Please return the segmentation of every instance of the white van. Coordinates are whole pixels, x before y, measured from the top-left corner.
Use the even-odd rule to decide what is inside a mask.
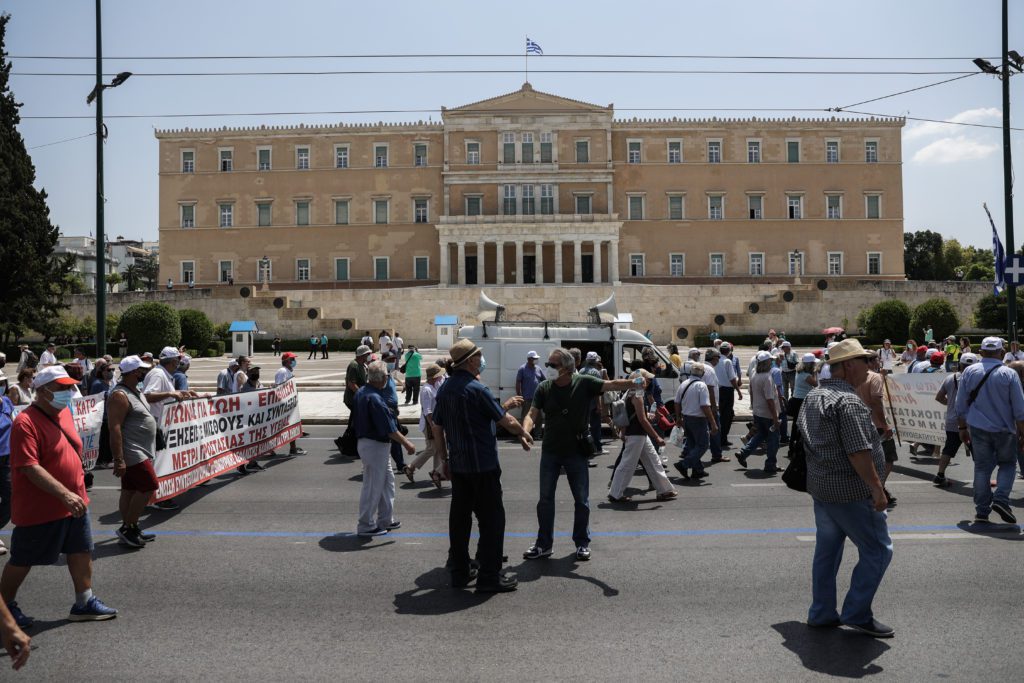
[[[680,380],[678,372],[663,352],[642,334],[613,322],[589,322],[548,323],[499,321],[464,327],[459,330],[458,337],[472,340],[481,349],[486,360],[486,367],[480,379],[501,402],[514,395],[517,371],[526,361],[527,353],[534,349],[540,356],[538,363],[542,368],[553,348],[579,348],[585,358],[587,352],[594,351],[598,353],[610,378],[621,378],[641,365],[643,350],[650,348],[656,353],[663,367],[658,377],[664,399],[669,400],[674,396]]]

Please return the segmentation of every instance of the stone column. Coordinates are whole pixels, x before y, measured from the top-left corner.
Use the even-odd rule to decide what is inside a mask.
[[[481,286],[485,284],[485,264],[484,260],[485,252],[485,242],[477,241],[476,243],[477,265],[477,284]]]
[[[515,258],[516,280],[516,285],[521,285],[524,283],[523,274],[523,261],[524,263],[523,254],[524,242],[518,239],[515,243],[516,253]]]
[[[601,252],[602,240],[593,240],[593,259],[594,281],[596,283],[602,283],[602,256]]]
[[[442,241],[440,244],[440,271],[439,275],[440,281],[440,286],[445,287],[449,285],[451,281],[450,275],[449,250],[450,242]]]
[[[466,285],[465,242],[464,241],[457,241],[457,263],[458,285],[462,286]]]
[[[574,249],[574,277],[573,281],[578,284],[582,283],[582,243],[579,239],[575,240],[573,245]]]
[[[543,252],[543,241],[535,241],[535,257],[536,269],[535,284],[544,284]]]
[[[619,284],[619,265],[618,242],[614,239],[609,242],[609,282],[613,284]]]
[[[554,254],[555,284],[561,284],[563,281],[563,256],[562,258],[563,240],[554,240]]]
[[[500,240],[496,242],[496,278],[495,283],[498,285],[504,285],[504,241]]]

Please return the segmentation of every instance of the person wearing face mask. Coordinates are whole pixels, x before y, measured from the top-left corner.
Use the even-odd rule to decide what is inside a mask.
[[[15,527],[11,537],[10,559],[0,576],[0,595],[20,628],[29,627],[34,620],[22,612],[16,601],[17,592],[33,566],[54,565],[63,553],[74,585],[75,601],[67,618],[71,621],[94,621],[115,618],[117,610],[107,607],[92,591],[92,552],[93,547],[81,455],[82,441],[76,430],[71,412],[66,410],[72,399],[71,387],[76,383],[60,365],[42,369],[33,380],[36,395],[33,404],[18,415],[11,431],[12,517]]]
[[[89,387],[88,395],[101,395],[106,396],[112,388],[114,371],[113,366],[109,364],[103,358],[96,361],[94,376]]]
[[[555,512],[555,493],[560,472],[564,470],[575,502],[573,540],[577,548],[575,556],[577,561],[587,561],[591,558],[589,519],[589,470],[586,454],[581,452],[582,443],[589,441],[589,419],[591,400],[608,391],[622,391],[635,387],[632,379],[604,380],[577,372],[573,355],[565,348],[555,348],[550,354],[546,364],[548,379],[537,388],[531,409],[522,427],[528,432],[543,411],[545,423],[540,462],[540,495],[537,507],[539,529],[535,543],[524,554],[524,559],[536,559],[550,556],[553,551],[553,532]]]
[[[276,371],[274,381],[275,386],[283,384],[293,378],[295,369],[297,365],[297,355],[291,352],[286,352],[281,355],[281,367]],[[290,443],[289,455],[295,456],[306,455],[308,452],[298,446],[297,439]]]
[[[150,411],[148,401],[139,388],[152,365],[145,363],[135,354],[120,360],[121,379],[111,391],[106,405],[110,444],[114,465],[114,475],[122,480],[119,507],[122,523],[116,534],[121,543],[132,548],[143,548],[146,543],[155,539],[154,535],[143,532],[139,526],[139,518],[159,485],[153,463],[155,458],[157,422]]]
[[[180,361],[180,353],[178,349],[169,345],[161,350],[159,357],[159,365],[146,374],[142,391],[146,396],[150,412],[156,421],[159,433],[159,427],[165,405],[170,402],[199,396],[195,392],[175,390],[173,383],[173,375],[177,368]],[[180,507],[172,498],[155,504],[156,509],[167,510],[176,510]],[[157,440],[159,448],[160,436]]]
[[[180,358],[179,364],[172,376],[172,382],[176,390],[181,391],[189,391],[189,382],[187,374],[190,367],[191,357],[187,354],[183,354]]]

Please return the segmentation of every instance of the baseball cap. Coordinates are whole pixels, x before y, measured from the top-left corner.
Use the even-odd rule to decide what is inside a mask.
[[[295,359],[297,355],[291,352],[286,352],[281,355],[282,360],[288,360]]]
[[[980,357],[973,353],[963,353],[960,357],[959,362],[963,365],[970,365],[976,363],[980,361]]]
[[[600,358],[596,352],[591,351],[586,354],[586,359],[585,357],[586,362],[598,361]]]
[[[998,351],[1003,349],[1004,343],[1002,339],[998,337],[987,337],[983,339],[980,349],[984,351]]]
[[[930,359],[939,352],[935,349],[928,348],[925,354],[926,359]]]
[[[731,343],[727,341],[723,341],[721,344],[721,350],[728,351],[732,348],[732,347]]]
[[[152,365],[143,361],[138,355],[131,355],[122,359],[119,364],[120,370],[124,373],[131,372],[141,367],[148,369],[152,368]]]
[[[766,351],[758,351],[755,356],[755,358],[758,363],[772,359],[772,355]]]
[[[530,350],[527,354],[527,358],[530,359],[539,359],[540,355],[534,350]],[[590,355],[588,352],[588,359]]]
[[[179,358],[181,354],[177,348],[170,346],[165,346],[161,351],[159,357],[160,360],[163,360],[175,358]]]
[[[699,348],[691,348],[688,352],[688,357],[694,358],[698,358],[699,357],[701,352]]]
[[[372,353],[372,349],[367,345],[359,345],[356,350],[356,358],[360,357],[365,356]]]
[[[805,364],[814,363],[816,359],[814,353],[809,352],[805,353],[801,356],[801,362]]]
[[[783,340],[781,344],[781,347],[792,347],[792,344],[787,340]]]
[[[932,365],[941,365],[945,360],[945,354],[942,352],[936,352],[930,356],[930,361]]]
[[[919,353],[926,353],[929,349],[926,345],[921,345],[916,348],[916,352]]]
[[[55,382],[62,386],[72,386],[78,384],[78,381],[70,377],[64,368],[59,365],[47,367],[41,370],[35,375],[31,384],[31,388],[37,388]]]

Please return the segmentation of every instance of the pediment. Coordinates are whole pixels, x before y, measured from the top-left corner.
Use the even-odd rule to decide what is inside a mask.
[[[612,113],[613,108],[612,104],[606,107],[567,98],[535,90],[529,83],[525,83],[520,90],[450,109],[442,107],[442,115],[463,114],[534,113]]]

